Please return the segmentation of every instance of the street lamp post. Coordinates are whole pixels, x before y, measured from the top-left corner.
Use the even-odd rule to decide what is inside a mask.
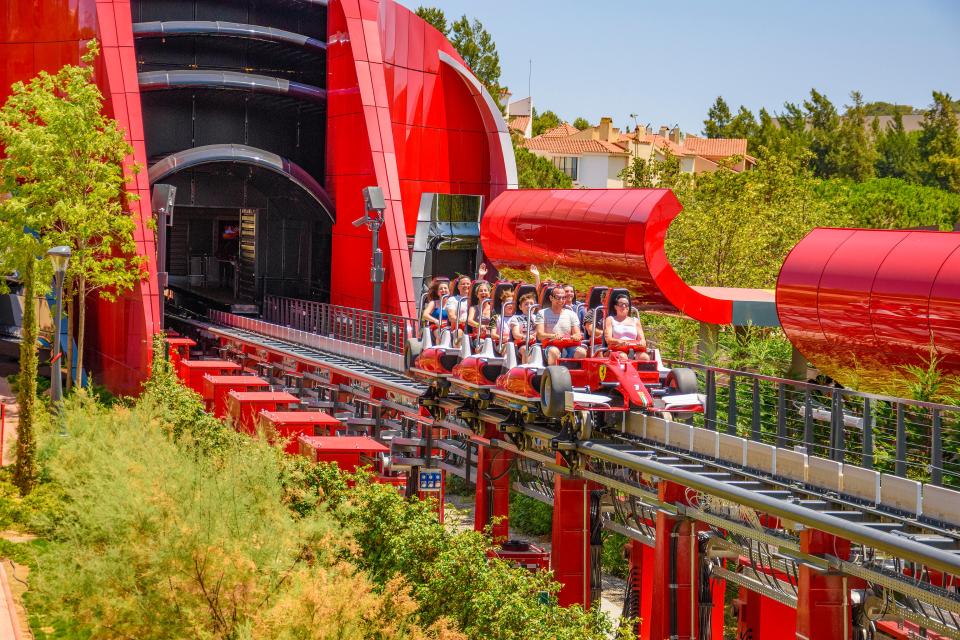
[[[59,407],[62,397],[61,363],[59,362],[61,355],[61,334],[63,299],[63,282],[71,254],[70,246],[56,246],[47,251],[47,256],[54,267],[55,295],[56,308],[53,351],[50,364],[51,370],[51,396],[54,406]]]
[[[363,193],[366,212],[363,217],[356,220],[352,223],[355,227],[366,226],[372,232],[372,250],[371,279],[373,286],[373,298],[372,309],[375,314],[380,312],[381,302],[381,287],[384,277],[384,272],[382,264],[382,251],[379,247],[378,237],[380,229],[383,223],[383,213],[386,207],[382,190],[378,187],[365,187]]]

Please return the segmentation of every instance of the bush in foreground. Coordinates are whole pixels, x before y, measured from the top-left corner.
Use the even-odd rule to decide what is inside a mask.
[[[47,475],[64,492],[64,514],[53,531],[54,542],[39,557],[30,600],[47,613],[41,624],[60,629],[66,624],[97,638],[365,638],[388,639],[459,637],[439,617],[430,629],[421,628],[415,617],[417,607],[400,577],[377,587],[349,561],[355,549],[351,540],[328,514],[317,511],[300,518],[283,504],[277,451],[253,440],[228,442],[214,455],[191,455],[171,440],[161,418],[166,413],[149,400],[131,408],[104,409],[81,399],[65,409],[70,438],[51,436],[44,440]]]

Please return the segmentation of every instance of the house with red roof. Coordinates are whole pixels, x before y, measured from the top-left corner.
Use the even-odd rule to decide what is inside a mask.
[[[604,117],[599,124],[581,131],[566,122],[536,137],[523,140],[523,146],[532,152],[548,159],[574,181],[575,186],[589,188],[621,188],[625,185],[619,175],[634,159],[662,161],[670,156],[679,158],[681,172],[693,174],[715,171],[723,165],[736,172],[754,167],[756,160],[747,154],[747,139],[711,139],[682,134],[679,129],[663,127],[655,134],[639,126],[629,133],[623,133],[612,125],[612,118]]]

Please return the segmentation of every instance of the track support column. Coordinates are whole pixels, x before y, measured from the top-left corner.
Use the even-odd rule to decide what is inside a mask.
[[[514,453],[492,446],[481,445],[478,449],[476,472],[475,519],[475,530],[482,532],[492,524],[492,536],[494,544],[499,544],[509,539],[509,512],[511,481],[512,475],[510,471]],[[501,436],[494,425],[486,425],[484,435],[492,442]]]
[[[792,608],[741,586],[736,600],[738,623],[737,637],[768,640],[794,640],[796,625],[796,611]]]
[[[643,567],[645,571],[653,571],[655,575],[652,587],[651,616],[649,622],[644,619],[643,628],[649,628],[649,636],[644,632],[642,637],[648,637],[652,640],[695,640],[698,621],[697,581],[699,574],[696,528],[695,522],[659,510],[656,517],[656,543],[652,568]],[[683,504],[687,503],[686,488],[666,481],[661,481],[658,487],[659,501],[672,504]]]
[[[845,576],[828,571],[820,571],[805,564],[800,564],[795,640],[850,640],[852,627],[850,600],[850,586]],[[843,560],[849,559],[850,542],[822,532],[808,529],[800,533],[800,551],[813,555],[829,554]]]
[[[590,606],[591,576],[590,503],[590,488],[586,480],[565,477],[558,473],[554,477],[554,496],[551,565],[555,578],[562,586],[557,598],[561,606],[579,604],[586,608]],[[562,457],[557,453],[557,464],[566,465]]]
[[[631,540],[628,544],[629,566],[627,596],[623,613],[625,617],[639,618],[640,622],[635,629],[638,640],[650,640],[650,623],[652,608],[652,594],[655,572],[655,555],[654,548],[635,540]]]

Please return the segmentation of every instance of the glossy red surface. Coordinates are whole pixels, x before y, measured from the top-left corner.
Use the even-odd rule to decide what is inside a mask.
[[[841,381],[856,382],[858,386],[883,390],[898,377],[889,375],[892,368],[910,364],[922,364],[932,348],[942,360],[941,368],[948,373],[960,373],[960,234],[923,231],[815,229],[790,252],[778,276],[777,307],[781,324],[791,342],[822,370]]]
[[[597,284],[628,286],[635,297],[649,309],[671,312],[679,311],[697,320],[725,325],[732,321],[734,294],[743,296],[744,290],[715,290],[708,295],[687,285],[674,271],[666,256],[664,242],[669,225],[683,208],[671,191],[660,189],[582,189],[578,190],[515,190],[503,192],[487,208],[481,223],[481,240],[486,256],[498,267],[526,268],[529,264],[552,265],[573,270]]]
[[[244,375],[212,375],[208,373],[203,376],[203,396],[208,404],[208,409],[212,408],[215,416],[223,419],[227,414],[226,398],[229,391],[245,391],[268,388],[270,384],[265,380],[256,376]]]
[[[146,167],[147,161],[143,139],[143,126],[137,82],[129,0],[4,0],[0,5],[0,102],[6,101],[12,82],[29,80],[40,71],[54,72],[65,64],[78,64],[88,40],[97,37],[103,53],[96,64],[96,81],[105,99],[105,112],[118,121],[134,151],[127,161]],[[113,303],[93,297],[88,311],[86,364],[97,382],[118,393],[136,393],[148,373],[151,354],[151,336],[160,329],[156,280],[154,234],[148,228],[150,195],[145,173],[132,177],[127,190],[139,196],[139,201],[131,204],[130,209],[137,222],[135,237],[138,254],[147,259],[148,275],[140,284]]]
[[[478,194],[490,200],[507,187],[507,160],[503,157],[497,119],[469,83],[449,64],[441,61],[442,55],[462,65],[462,61],[443,35],[393,0],[331,0],[328,7],[328,62],[327,188],[336,205],[332,263],[331,302],[368,309],[371,301],[369,231],[352,227],[351,222],[363,215],[362,187],[379,185],[388,204],[380,237],[386,272],[383,294],[384,310],[413,316],[415,310],[407,238],[413,235],[422,192]]]

